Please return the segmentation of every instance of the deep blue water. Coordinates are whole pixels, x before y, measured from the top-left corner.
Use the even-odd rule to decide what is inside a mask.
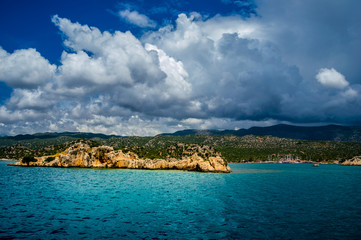
[[[116,169],[74,169],[14,167],[6,166],[7,162],[0,161],[0,239],[24,238],[29,239],[98,239],[102,238],[117,239],[276,239],[361,239],[361,167],[351,167],[332,165],[323,165],[313,168],[311,164],[231,164],[232,174],[220,174],[174,171],[126,170]]]

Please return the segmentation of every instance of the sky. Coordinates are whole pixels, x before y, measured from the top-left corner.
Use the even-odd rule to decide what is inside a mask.
[[[355,0],[253,0],[166,1],[134,0],[130,1],[64,0],[0,0],[0,135],[29,134],[39,132],[57,132],[70,131],[91,132],[129,136],[149,136],[186,129],[237,129],[255,126],[268,126],[282,123],[307,126],[333,124],[361,126],[361,1]]]

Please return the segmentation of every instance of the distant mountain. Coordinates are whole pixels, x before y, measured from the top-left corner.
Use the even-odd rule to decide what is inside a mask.
[[[178,131],[174,133],[165,133],[160,135],[169,136],[179,136],[196,135],[208,136],[215,135],[228,135],[228,133],[225,132],[228,131],[235,132],[231,130],[226,130],[222,131],[218,130],[202,130],[190,129],[186,129],[188,130],[184,130]],[[229,133],[229,134],[233,134],[234,133]]]
[[[108,139],[112,137],[118,137],[120,136],[112,135],[108,135],[96,133],[92,133],[72,132],[65,132],[59,133],[55,132],[51,133],[52,132],[46,132],[48,133],[43,133],[29,134],[23,135],[11,136],[1,137],[1,139],[5,139],[18,141],[23,140],[44,139],[49,139],[63,137],[68,137],[77,139],[79,138],[83,138],[90,139],[95,138]]]
[[[253,127],[248,129],[230,130],[188,130],[178,131],[174,133],[170,134],[163,134],[166,135],[176,136],[197,135],[229,135],[244,136],[248,135],[265,136],[267,135],[277,137],[294,139],[313,140],[336,141],[361,142],[361,126],[346,126],[332,125],[312,127],[300,126],[295,126],[283,124],[266,127]]]
[[[179,131],[172,133],[165,133],[160,135],[167,136],[215,136],[234,135],[242,137],[247,135],[264,136],[272,136],[282,138],[310,140],[338,141],[351,142],[361,142],[361,126],[345,126],[333,125],[313,127],[297,126],[283,124],[267,127],[253,127],[248,129],[230,130],[199,130],[191,129]],[[25,134],[27,135],[8,136],[0,137],[0,145],[7,145],[14,142],[25,141],[37,142],[52,141],[56,141],[63,142],[81,138],[90,139],[98,138],[106,140],[112,138],[119,138],[122,136],[108,135],[97,133],[69,132],[55,133],[47,132],[48,133]]]

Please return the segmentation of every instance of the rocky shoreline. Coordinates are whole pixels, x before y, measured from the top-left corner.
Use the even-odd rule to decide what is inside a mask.
[[[8,164],[12,166],[57,167],[71,168],[69,167],[90,168],[117,168],[138,169],[167,170],[171,169],[193,171],[223,173],[230,173],[231,170],[222,157],[218,156],[212,157],[205,159],[199,156],[196,152],[191,156],[185,156],[180,159],[176,159],[172,158],[168,159],[142,159],[132,152],[125,153],[120,150],[115,150],[111,147],[107,146],[91,147],[86,143],[78,142],[73,145],[63,152],[53,155],[34,158],[34,161],[24,162],[24,160],[13,164]]]
[[[356,156],[351,159],[347,160],[342,163],[342,165],[349,166],[361,166],[361,156]]]

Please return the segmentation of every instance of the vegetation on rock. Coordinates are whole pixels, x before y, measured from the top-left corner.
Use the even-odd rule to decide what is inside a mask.
[[[20,161],[23,163],[27,164],[28,167],[30,163],[33,162],[37,162],[37,160],[32,156],[26,156]]]
[[[167,155],[164,155],[164,158],[151,159],[147,158],[141,158],[136,154],[129,151],[126,153],[120,150],[114,150],[114,147],[104,146],[91,147],[83,140],[79,142],[77,141],[63,152],[50,156],[44,156],[30,159],[26,158],[22,161],[9,165],[18,166],[24,166],[53,167],[57,167],[104,168],[119,168],[142,169],[173,169],[193,171],[228,173],[231,171],[229,166],[225,162],[216,152],[210,153],[210,148],[204,146],[179,144],[167,148]],[[203,154],[203,157],[197,154]]]

